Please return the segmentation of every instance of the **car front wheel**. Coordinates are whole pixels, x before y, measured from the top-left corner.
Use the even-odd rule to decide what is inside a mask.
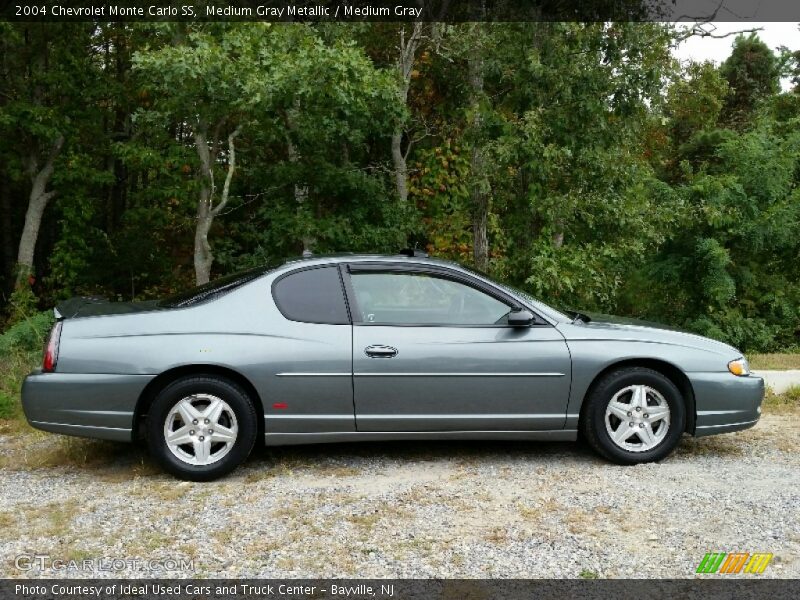
[[[661,460],[673,451],[685,429],[686,411],[682,395],[673,382],[657,371],[641,367],[629,367],[608,374],[594,387],[587,398],[581,424],[583,433],[590,445],[603,456],[619,464],[636,464]]]
[[[246,459],[254,446],[257,434],[257,417],[253,403],[244,390],[234,383],[223,378],[204,376],[194,376],[176,380],[159,392],[149,410],[147,420],[147,439],[151,453],[165,469],[179,478],[196,481],[208,481],[229,473]]]

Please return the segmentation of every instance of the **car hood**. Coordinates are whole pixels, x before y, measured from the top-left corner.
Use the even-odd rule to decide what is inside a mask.
[[[592,319],[587,323],[579,319],[570,324],[558,327],[567,340],[591,339],[596,340],[631,340],[680,346],[704,350],[727,356],[733,357],[743,355],[740,351],[726,343],[665,325],[656,323],[623,317],[590,313],[584,313]]]

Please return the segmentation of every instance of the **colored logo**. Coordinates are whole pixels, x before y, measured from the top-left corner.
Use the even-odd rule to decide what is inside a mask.
[[[744,573],[759,574],[763,573],[773,557],[773,553],[751,553],[707,553],[702,560],[697,568],[696,573],[710,574],[714,573],[725,574],[735,574]]]

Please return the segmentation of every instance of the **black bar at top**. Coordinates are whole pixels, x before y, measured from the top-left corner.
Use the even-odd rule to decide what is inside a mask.
[[[169,2],[120,0],[116,2],[72,1],[0,0],[0,21],[183,21],[362,22],[366,21],[395,22],[428,21],[462,22],[567,21],[600,22],[604,21],[719,22],[800,21],[800,3],[796,0],[257,0],[199,1],[183,0]]]

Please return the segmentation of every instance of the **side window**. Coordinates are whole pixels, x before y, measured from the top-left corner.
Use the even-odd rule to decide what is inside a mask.
[[[354,273],[350,276],[362,322],[370,323],[440,325],[493,325],[503,323],[511,308],[506,304],[470,286],[448,279],[422,273]]]
[[[278,280],[273,287],[273,294],[277,307],[286,318],[295,321],[328,324],[349,324],[349,319],[344,299],[344,295],[338,270],[335,266],[301,270],[290,274]]]

